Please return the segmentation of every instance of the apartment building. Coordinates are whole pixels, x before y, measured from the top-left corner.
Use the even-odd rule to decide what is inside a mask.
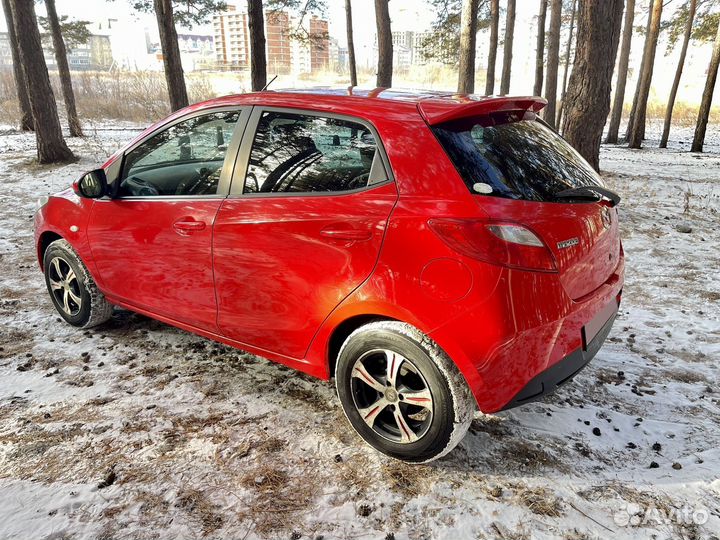
[[[226,11],[213,17],[215,55],[217,63],[221,66],[238,69],[249,68],[249,38],[247,13],[238,11],[233,5],[228,5]]]
[[[308,18],[301,22],[284,11],[269,11],[265,12],[265,29],[267,68],[269,74],[302,74],[327,69],[329,65],[330,46],[328,34],[328,22],[315,16]],[[215,55],[218,66],[230,69],[248,69],[250,60],[250,44],[247,13],[239,10],[234,6],[228,5],[227,12],[213,16]],[[303,34],[303,39],[297,38],[296,34]]]

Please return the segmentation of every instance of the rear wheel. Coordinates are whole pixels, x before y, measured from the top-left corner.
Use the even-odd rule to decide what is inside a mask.
[[[427,462],[443,456],[453,449],[467,432],[475,410],[475,401],[463,377],[449,358],[434,342],[410,325],[395,321],[380,321],[364,325],[349,336],[340,351],[336,368],[336,386],[345,414],[357,432],[374,448],[394,458],[414,463]]]
[[[71,325],[84,328],[95,326],[108,320],[112,313],[113,307],[99,290],[87,269],[68,242],[60,238],[50,244],[44,254],[43,263],[46,285],[54,305],[61,316]]]

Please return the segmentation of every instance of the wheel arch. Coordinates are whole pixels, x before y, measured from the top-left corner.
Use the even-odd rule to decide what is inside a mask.
[[[315,358],[322,363],[322,369],[326,371],[325,379],[331,379],[334,375],[338,354],[342,345],[350,334],[358,328],[370,322],[379,321],[396,321],[405,323],[410,325],[437,344],[456,366],[479,404],[479,399],[486,391],[485,384],[470,358],[468,358],[460,347],[429,329],[411,313],[404,313],[390,308],[384,309],[377,305],[366,306],[365,310],[360,309],[361,305],[355,305],[351,311],[343,314],[338,313],[331,321],[327,321],[315,339],[311,346],[308,357]]]
[[[361,314],[352,316],[340,322],[332,331],[328,339],[326,362],[329,375],[330,378],[334,376],[338,355],[343,344],[351,333],[362,326],[375,321],[398,321],[398,319],[384,315],[374,314]]]
[[[41,271],[44,271],[44,255],[47,249],[51,243],[55,241],[64,238],[56,232],[49,230],[47,230],[40,234],[37,243],[37,255]]]

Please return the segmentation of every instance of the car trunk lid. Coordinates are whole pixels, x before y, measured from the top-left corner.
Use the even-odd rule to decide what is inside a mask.
[[[590,293],[609,279],[620,261],[620,241],[616,205],[620,198],[605,188],[599,175],[566,141],[536,117],[535,112],[543,103],[530,98],[516,98],[504,100],[491,99],[455,106],[432,104],[435,109],[426,111],[426,117],[434,134],[478,203],[493,221],[517,223],[531,230],[545,243],[555,259],[560,278],[569,296],[576,300]]]

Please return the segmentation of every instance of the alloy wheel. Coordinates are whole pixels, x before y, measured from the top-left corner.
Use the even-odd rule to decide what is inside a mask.
[[[78,314],[82,306],[82,299],[80,283],[73,269],[67,261],[61,257],[54,257],[51,261],[48,271],[50,288],[58,306],[69,316],[74,316]]]
[[[351,373],[351,392],[355,406],[363,421],[379,435],[392,442],[406,444],[416,442],[426,434],[432,422],[433,410],[433,398],[429,387],[421,372],[412,361],[393,351],[385,349],[377,349],[366,352],[356,360]]]

